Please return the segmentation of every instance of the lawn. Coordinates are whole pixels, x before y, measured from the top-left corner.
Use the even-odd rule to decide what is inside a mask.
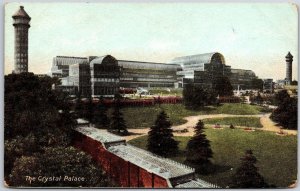
[[[185,108],[182,104],[163,104],[159,107],[158,105],[154,106],[144,107],[127,107],[122,109],[123,114],[128,128],[146,128],[151,127],[154,123],[159,112],[163,110],[166,112],[169,117],[169,118],[173,125],[177,125],[182,124],[186,122],[187,121],[182,118],[189,116],[204,114],[205,114],[211,110],[215,110],[214,109],[208,108],[204,108],[201,110],[189,110]]]
[[[225,188],[230,181],[232,175],[240,164],[240,157],[243,157],[245,149],[252,149],[254,154],[258,160],[257,165],[259,167],[259,171],[265,179],[267,183],[275,185],[278,187],[286,187],[292,183],[297,177],[297,136],[278,136],[271,132],[259,131],[251,132],[247,132],[241,129],[226,129],[218,130],[209,128],[205,130],[207,137],[211,142],[211,147],[214,153],[212,161],[220,169],[216,173],[204,176],[202,175],[198,175],[200,178]],[[179,140],[180,154],[176,157],[171,158],[177,161],[183,163],[185,159],[184,155],[187,142],[191,137],[175,137],[178,142]],[[144,149],[146,148],[147,136],[134,139],[128,142],[131,144]]]
[[[216,107],[216,113],[230,114],[239,115],[255,115],[261,113],[263,109],[263,107],[255,105],[244,104],[238,103],[225,103],[218,107]]]
[[[217,123],[221,125],[228,125],[232,124],[234,126],[252,127],[256,127],[261,128],[262,126],[260,122],[260,118],[258,117],[223,117],[221,118],[217,118],[205,119],[202,121],[206,124],[217,124]]]
[[[205,114],[217,114],[221,113],[226,114],[237,114],[241,115],[254,114],[260,114],[262,107],[244,104],[237,104],[233,103],[231,104],[223,104],[217,107],[211,106],[206,107],[196,110],[191,110],[187,109],[181,104],[163,104],[159,107],[158,105],[146,107],[126,107],[122,109],[123,115],[124,113],[124,118],[127,124],[128,128],[147,128],[153,125],[158,114],[162,109],[166,112],[170,119],[173,125],[177,125],[182,124],[187,121],[182,118],[189,116]]]

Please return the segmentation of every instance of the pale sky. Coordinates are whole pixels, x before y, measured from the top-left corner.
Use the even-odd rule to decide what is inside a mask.
[[[117,59],[156,62],[168,62],[175,57],[212,52],[219,52],[224,55],[227,64],[233,68],[248,69],[253,70],[259,78],[285,79],[285,57],[289,50],[294,57],[293,68],[293,79],[297,79],[298,51],[298,15],[296,6],[286,3],[202,3],[21,3],[8,3],[5,7],[5,74],[11,73],[13,69],[14,49],[14,33],[12,16],[22,4],[25,10],[31,17],[31,26],[29,30],[29,71],[40,74],[50,72],[53,57],[60,55],[67,56],[99,56],[110,54]]]

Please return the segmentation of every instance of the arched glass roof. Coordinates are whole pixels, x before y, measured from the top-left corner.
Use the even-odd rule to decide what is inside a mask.
[[[117,61],[113,56],[109,55],[105,55],[103,56],[97,57],[90,62],[90,66],[91,66],[95,64],[112,64],[110,63],[114,64],[117,64]]]
[[[189,62],[206,63],[210,63],[215,60],[217,60],[221,62],[221,64],[225,64],[225,60],[224,56],[220,53],[216,52],[212,52],[212,53],[199,54],[195,55],[186,56],[174,58],[171,62],[172,63],[177,63],[177,64]]]

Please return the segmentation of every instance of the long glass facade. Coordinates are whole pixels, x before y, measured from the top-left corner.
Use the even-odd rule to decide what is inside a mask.
[[[154,87],[163,87],[174,88],[174,84],[177,83],[177,79],[176,72],[182,69],[180,66],[175,64],[168,64],[158,63],[142,62],[134,61],[118,60],[118,63],[121,68],[120,85],[122,87],[130,88],[145,87],[151,88]]]
[[[224,56],[218,52],[211,53],[174,58],[170,63],[159,63],[135,61],[123,60],[118,60],[112,56],[108,55],[99,57],[95,56],[83,57],[74,57],[58,56],[53,59],[53,64],[51,70],[51,74],[62,79],[62,88],[70,90],[75,87],[73,92],[81,92],[85,97],[89,94],[93,97],[111,97],[118,92],[120,87],[125,88],[136,88],[140,87],[149,88],[182,88],[187,83],[193,82],[205,86],[211,86],[212,81],[219,76],[228,76],[235,90],[237,86],[251,88],[251,80],[257,78],[254,72],[250,70],[233,69],[228,65],[225,64]]]
[[[186,83],[193,82],[199,84],[203,86],[212,86],[212,81],[220,76],[227,76],[231,82],[234,89],[238,89],[238,86],[245,88],[251,89],[251,81],[255,78],[257,78],[254,72],[250,70],[236,69],[231,69],[232,66],[226,65],[224,56],[217,52],[209,53],[174,58],[170,63],[180,65],[183,71],[177,72],[177,75],[182,75],[183,81],[182,79],[182,87]],[[184,80],[185,79],[191,79],[189,80]]]

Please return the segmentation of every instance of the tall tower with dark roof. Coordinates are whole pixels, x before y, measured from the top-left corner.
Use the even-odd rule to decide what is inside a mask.
[[[289,51],[286,57],[285,56],[286,60],[286,85],[290,85],[292,81],[292,67],[293,57]]]
[[[14,72],[17,73],[28,72],[28,30],[30,27],[30,22],[31,18],[25,11],[23,6],[20,6],[20,9],[12,16],[13,20],[13,25],[15,29],[15,43],[14,68]]]

